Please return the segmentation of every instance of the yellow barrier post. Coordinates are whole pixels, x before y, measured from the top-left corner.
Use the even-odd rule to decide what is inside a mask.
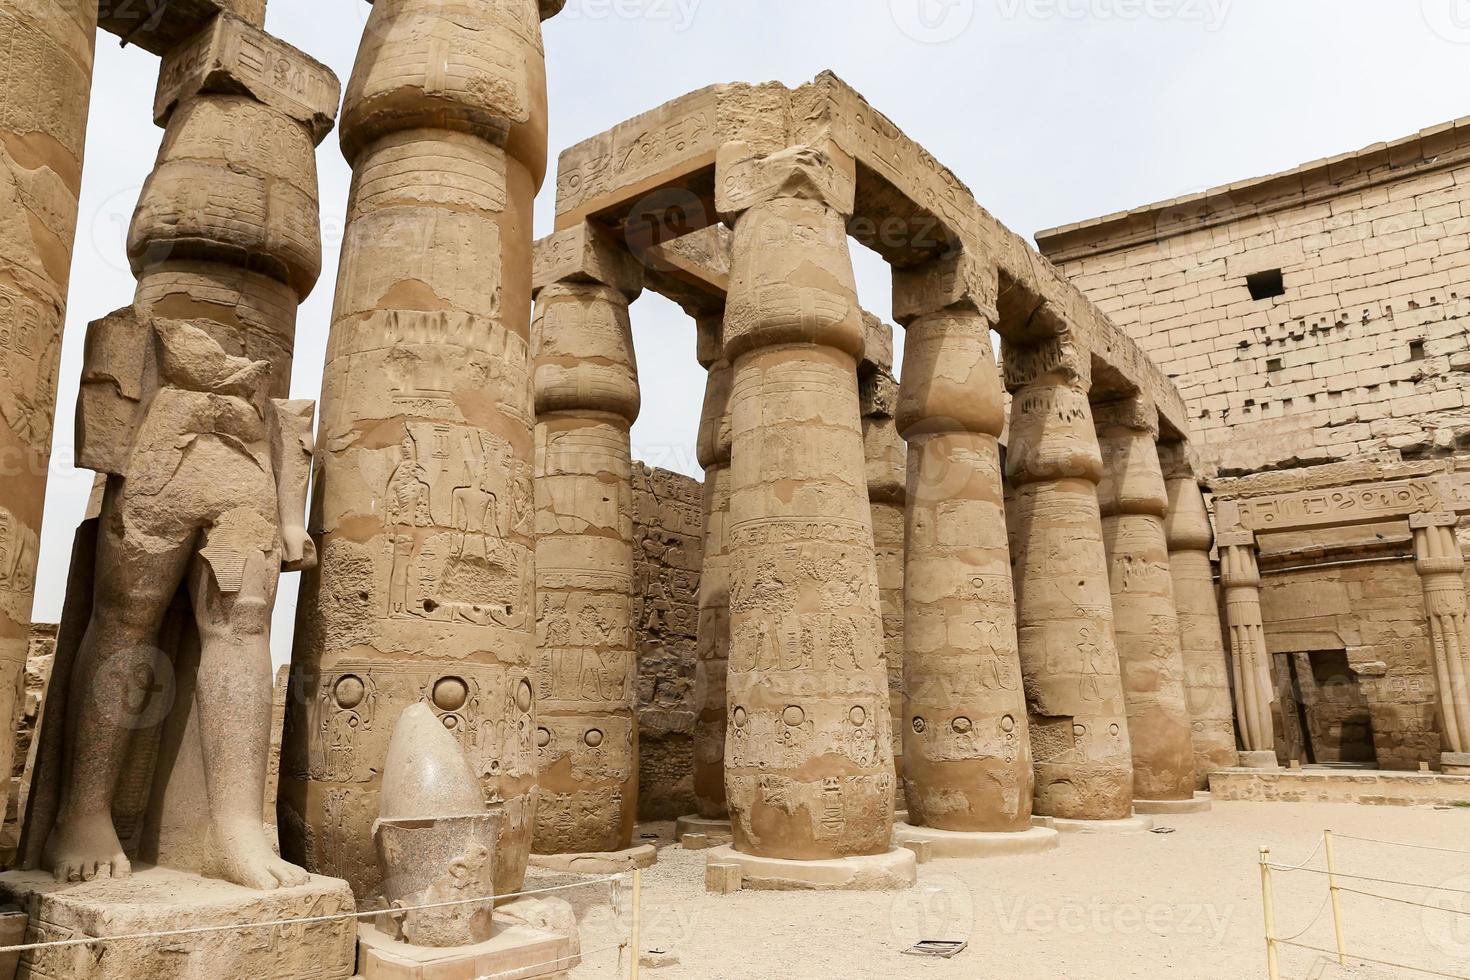
[[[631,954],[630,975],[631,980],[638,980],[640,971],[641,942],[641,869],[635,868],[633,872],[632,905]]]
[[[1324,841],[1330,897],[1333,913],[1336,946],[1339,965],[1347,966],[1347,958],[1340,906],[1339,892],[1335,874],[1336,868],[1334,854],[1333,833],[1328,829],[1324,833]]]
[[[1276,945],[1274,907],[1271,885],[1269,858],[1269,849],[1263,846],[1259,850],[1266,943],[1268,975],[1269,980],[1281,980]]]

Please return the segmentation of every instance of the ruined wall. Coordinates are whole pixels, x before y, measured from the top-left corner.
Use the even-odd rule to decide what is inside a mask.
[[[46,689],[54,659],[58,625],[48,623],[33,623],[31,627],[21,700],[16,712],[12,769],[3,826],[0,830],[0,865],[9,866],[14,857],[20,834],[19,814],[24,814],[28,795],[30,770],[35,760],[31,749],[41,721]]]
[[[692,777],[694,724],[697,708],[696,644],[697,596],[703,553],[702,487],[695,479],[635,462],[633,469],[635,584],[633,611],[638,662],[639,774],[639,820],[672,819],[695,812]]]
[[[1037,235],[1042,250],[1173,378],[1188,403],[1194,437],[1206,468],[1229,474],[1338,459],[1369,451],[1396,450],[1409,459],[1448,454],[1470,444],[1470,340],[1459,319],[1470,312],[1470,123],[1465,121],[1289,172]],[[1283,294],[1255,299],[1251,291],[1272,292],[1271,274],[1279,270]]]

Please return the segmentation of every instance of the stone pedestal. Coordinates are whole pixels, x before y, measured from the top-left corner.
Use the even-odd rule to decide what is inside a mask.
[[[1196,791],[1190,799],[1176,800],[1155,800],[1135,799],[1134,804],[1135,813],[1145,815],[1168,815],[1206,812],[1211,809],[1211,798],[1209,793]]]
[[[902,847],[892,847],[878,854],[822,860],[793,860],[763,857],[739,852],[729,845],[709,849],[706,859],[707,865],[723,869],[733,865],[740,869],[741,887],[754,890],[807,891],[892,891],[912,887],[917,880],[917,860],[913,851]]]
[[[983,832],[954,832],[897,823],[894,830],[894,843],[906,847],[915,842],[926,844],[931,858],[980,858],[1038,853],[1053,849],[1060,843],[1059,832],[1053,828],[1033,826],[1018,832],[991,833]]]
[[[1007,385],[1013,395],[1006,467],[1012,490],[1006,502],[1017,604],[1019,653],[1030,715],[1030,735],[1036,775],[1035,813],[1086,821],[1124,819],[1132,812],[1133,778],[1129,733],[1113,629],[1113,610],[1097,495],[1102,463],[1087,394],[1091,382],[1089,354],[1070,337],[1063,322],[1043,308],[1035,318],[1043,330],[1049,325],[1057,334],[1028,348],[1007,344],[1003,354]]]
[[[1190,801],[1195,784],[1191,721],[1186,701],[1184,667],[1164,520],[1168,501],[1156,445],[1159,430],[1156,407],[1145,396],[1137,395],[1093,405],[1104,468],[1098,491],[1105,547],[1108,558],[1115,633],[1128,716],[1133,763],[1135,799]]]
[[[729,843],[732,839],[731,821],[727,819],[712,819],[696,816],[685,816],[677,819],[675,825],[675,839],[682,842],[687,834],[702,834],[709,841],[716,844]]]
[[[1441,754],[1440,765],[1440,772],[1446,775],[1470,775],[1470,753],[1445,752]]]
[[[363,980],[458,980],[462,978],[496,977],[506,980],[557,980],[580,963],[578,936],[571,932],[514,921],[514,909],[521,904],[543,904],[524,900],[500,907],[495,914],[491,938],[475,945],[443,948],[415,946],[396,941],[369,921],[357,926],[358,975]],[[564,914],[556,918],[569,924],[575,921],[568,906],[562,905]]]
[[[1122,819],[1100,820],[1080,820],[1057,818],[1053,823],[1054,829],[1063,834],[1115,834],[1146,833],[1153,829],[1155,820],[1149,815],[1133,815]]]
[[[657,861],[657,848],[653,843],[636,845],[619,851],[547,854],[531,854],[530,865],[545,870],[591,875],[603,875],[618,874],[637,869],[645,869],[653,866]]]
[[[350,889],[341,881],[313,876],[306,886],[262,892],[163,868],[143,868],[124,879],[58,885],[48,873],[10,871],[0,876],[0,898],[20,905],[30,916],[25,942],[112,936],[351,913],[356,911]],[[227,977],[290,978],[302,980],[345,980],[353,975],[356,920],[345,918],[293,927],[278,926],[123,941],[101,947],[73,946],[22,953],[21,975],[76,980],[135,980],[156,977],[202,980]]]

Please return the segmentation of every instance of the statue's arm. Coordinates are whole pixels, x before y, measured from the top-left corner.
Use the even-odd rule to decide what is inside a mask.
[[[315,403],[309,400],[272,400],[271,450],[276,482],[280,531],[283,544],[283,571],[299,571],[314,567],[316,563],[316,551],[305,525],[307,495],[314,441],[312,425]]]

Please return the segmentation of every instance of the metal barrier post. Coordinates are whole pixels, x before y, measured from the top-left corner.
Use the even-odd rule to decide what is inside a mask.
[[[1339,965],[1347,966],[1347,958],[1341,913],[1339,892],[1335,874],[1336,870],[1334,854],[1333,833],[1326,829],[1324,836],[1328,883],[1333,914],[1336,945]]]
[[[1259,858],[1261,874],[1263,909],[1265,929],[1268,975],[1269,980],[1280,980],[1280,974],[1276,944],[1274,906],[1272,893],[1269,860],[1269,849],[1263,846],[1259,850]]]

